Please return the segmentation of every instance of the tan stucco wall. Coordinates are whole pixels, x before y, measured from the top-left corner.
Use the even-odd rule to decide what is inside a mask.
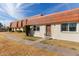
[[[23,28],[17,28],[16,31],[20,31],[19,30],[23,31]]]
[[[14,29],[13,27],[12,31],[16,31],[15,27]]]
[[[38,31],[34,31],[34,36],[41,37],[43,37],[44,38],[46,30],[46,26],[45,25],[41,25],[43,26],[40,26],[40,30]]]
[[[77,31],[75,32],[61,32],[61,25],[60,24],[52,25],[51,26],[51,38],[56,39],[63,40],[74,41],[79,42],[79,22],[77,25]],[[45,38],[46,29],[46,25],[42,25],[41,24],[40,29],[39,31],[34,31],[34,36],[39,37]]]
[[[16,30],[18,31],[21,30],[17,28]]]
[[[52,31],[51,36],[52,38],[57,39],[66,40],[79,42],[79,22],[77,25],[77,31],[75,32],[61,32],[61,25],[60,24],[52,25],[51,26],[51,33]]]
[[[23,31],[23,28],[20,28],[21,31]]]

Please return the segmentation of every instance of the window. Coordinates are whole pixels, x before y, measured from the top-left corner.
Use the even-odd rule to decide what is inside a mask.
[[[76,31],[76,27],[78,25],[75,23],[63,23],[65,24],[61,24],[61,31]]]
[[[33,29],[34,29],[35,32],[36,30],[36,26],[35,25]]]
[[[70,23],[69,26],[69,31],[76,31],[76,23]]]
[[[65,23],[61,25],[61,31],[68,31],[68,25],[69,24]]]
[[[34,26],[34,31],[39,31],[40,29],[40,27],[38,26]]]
[[[37,31],[41,30],[40,29],[39,25],[38,27],[37,25]]]

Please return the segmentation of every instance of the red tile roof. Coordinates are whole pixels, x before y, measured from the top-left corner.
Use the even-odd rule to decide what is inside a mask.
[[[28,25],[38,25],[51,24],[61,23],[66,22],[79,22],[79,8],[77,8],[75,9],[69,10],[61,12],[56,13],[43,16],[34,16],[27,19],[29,20],[24,19],[26,20],[23,20],[23,26]],[[12,27],[17,27],[15,23],[14,26],[12,22]]]
[[[18,21],[15,21],[14,23],[13,21],[11,27],[14,28],[18,28]]]
[[[27,19],[26,19],[24,20],[23,21],[23,28],[27,23]]]
[[[12,26],[12,21],[10,24],[10,29]]]
[[[24,27],[23,26],[23,20],[19,20],[21,21],[18,21],[18,28]]]
[[[53,24],[57,23],[70,22],[79,22],[79,8],[75,9],[69,10],[68,11],[60,12],[52,14],[51,14],[44,16],[40,16],[37,18],[33,18],[32,20],[32,17],[29,21],[28,19],[27,25],[35,25],[48,24]]]

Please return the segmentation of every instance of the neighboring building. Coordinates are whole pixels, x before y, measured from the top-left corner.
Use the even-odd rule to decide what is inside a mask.
[[[26,25],[25,25],[27,29],[29,26],[30,30],[29,30],[32,35],[35,36],[40,37],[47,38],[47,37],[55,39],[67,40],[79,42],[79,8],[75,8],[77,9],[67,10],[69,11],[60,12],[52,14],[51,14],[44,16],[44,15],[37,17],[29,18],[27,21]]]
[[[16,31],[18,27],[18,21],[13,22],[9,23],[11,24],[10,27],[12,30],[12,31]]]
[[[27,22],[27,19],[24,20],[16,21],[10,23],[10,27],[12,31],[22,31],[23,33],[24,29],[23,29]]]
[[[17,30],[23,31],[23,23],[22,25],[23,21],[24,20],[20,20],[19,22],[18,20],[18,26]]]

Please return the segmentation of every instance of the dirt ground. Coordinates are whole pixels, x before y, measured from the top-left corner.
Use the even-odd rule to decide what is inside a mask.
[[[49,52],[43,49],[37,48],[29,45],[21,44],[16,41],[13,41],[7,38],[5,37],[7,36],[1,35],[6,33],[4,32],[0,32],[0,56],[51,56],[60,55],[60,54],[53,52]],[[6,34],[9,36],[10,36],[10,34]],[[14,38],[13,37],[13,39],[14,39]],[[17,38],[17,40],[18,40],[18,39]]]
[[[9,47],[13,50],[8,49],[8,47],[2,49],[5,49],[4,52],[8,51],[6,50],[15,51],[13,52],[17,51],[17,53],[12,53],[14,54],[9,53],[9,55],[25,55],[35,56],[39,55],[37,56],[41,55],[39,56],[44,55],[48,55],[52,56],[50,55],[54,56],[55,54],[55,56],[59,55],[64,56],[79,56],[79,51],[78,46],[79,48],[79,43],[68,41],[55,40],[51,40],[41,39],[43,38],[34,41],[28,40],[26,40],[22,39],[26,36],[25,35],[24,33],[12,32],[0,32],[1,39],[2,38],[6,39],[8,40],[4,42],[10,41],[12,43],[12,42],[16,42],[16,44],[11,44],[12,46]],[[18,47],[13,48],[13,46],[17,46]],[[8,43],[6,44],[4,45],[6,46],[8,44],[11,45]],[[21,44],[18,46],[17,45],[17,44]],[[21,51],[19,50],[22,49]],[[2,53],[4,56],[3,52]],[[23,46],[25,47],[22,47]],[[28,47],[29,46],[31,47]],[[21,52],[18,52],[19,51]]]

